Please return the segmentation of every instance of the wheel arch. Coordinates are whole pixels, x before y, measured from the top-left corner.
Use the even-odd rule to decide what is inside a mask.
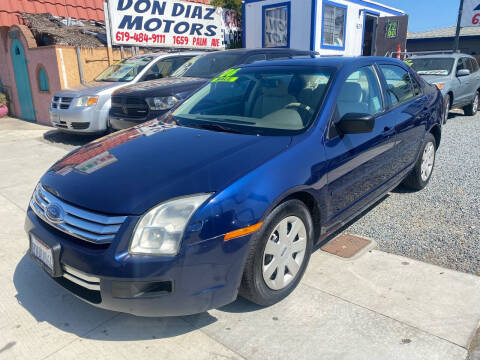
[[[450,99],[450,104],[449,109],[453,109],[452,108],[454,101],[454,97],[453,90],[449,90],[446,95],[449,95]]]
[[[439,146],[441,141],[441,129],[440,125],[436,124],[430,129],[429,133],[430,133],[434,136],[436,144],[436,148],[437,150]]]
[[[322,214],[319,203],[315,196],[305,189],[295,189],[279,197],[272,205],[265,214],[268,214],[275,208],[286,201],[294,199],[302,201],[305,205],[309,211],[311,216],[314,229],[314,243],[316,243],[320,237],[322,233],[322,227],[321,229],[323,215]]]

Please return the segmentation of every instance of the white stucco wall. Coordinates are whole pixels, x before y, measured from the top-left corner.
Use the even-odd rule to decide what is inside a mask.
[[[312,0],[292,0],[288,1],[282,0],[266,0],[245,4],[246,23],[245,21],[246,43],[245,48],[262,48],[262,6],[280,3],[290,2],[291,12],[290,37],[290,47],[295,49],[310,50],[310,44],[311,10]]]
[[[315,37],[315,50],[322,54],[327,55],[361,56],[362,52],[363,28],[364,10],[369,10],[375,13],[379,13],[380,17],[389,16],[393,16],[394,14],[384,11],[374,7],[370,7],[363,4],[359,4],[346,0],[332,0],[331,2],[347,6],[346,32],[345,45],[345,50],[338,50],[324,49],[321,45],[322,19],[323,7],[322,0],[317,0],[316,30]]]
[[[315,31],[313,35],[311,31],[311,22],[312,0],[290,0],[291,12],[290,39],[290,47],[305,50],[310,50],[311,37],[314,36],[314,50],[323,55],[336,55],[357,56],[361,55],[362,51],[363,28],[364,10],[369,10],[380,15],[381,17],[397,15],[392,11],[379,9],[377,5],[384,7],[383,4],[359,0],[354,1],[348,0],[332,0],[331,2],[347,6],[346,34],[345,43],[345,50],[335,50],[322,48],[321,44],[322,24],[323,0],[316,0]],[[248,48],[262,48],[262,6],[288,2],[284,0],[264,0],[245,4],[245,46]],[[372,6],[367,5],[371,3]]]

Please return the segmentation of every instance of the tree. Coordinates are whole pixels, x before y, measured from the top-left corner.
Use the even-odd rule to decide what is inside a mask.
[[[211,0],[211,5],[224,8],[231,9],[235,10],[239,16],[241,15],[242,5],[242,0]]]

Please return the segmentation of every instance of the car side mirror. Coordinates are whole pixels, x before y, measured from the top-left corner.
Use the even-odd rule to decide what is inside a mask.
[[[372,115],[363,113],[346,113],[336,124],[337,129],[343,134],[353,134],[368,133],[373,131],[375,123],[375,119]]]
[[[457,77],[461,77],[471,75],[470,70],[466,69],[462,69],[457,71]]]

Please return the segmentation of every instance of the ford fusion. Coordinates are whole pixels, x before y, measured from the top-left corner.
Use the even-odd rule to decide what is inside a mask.
[[[298,284],[307,266],[313,246],[401,183],[415,189],[423,189],[430,180],[441,136],[442,98],[437,88],[427,84],[399,60],[383,58],[325,58],[266,61],[233,68],[214,78],[173,111],[161,118],[110,135],[77,149],[52,166],[40,180],[31,199],[25,226],[30,242],[30,255],[56,282],[80,298],[99,307],[144,316],[159,316],[191,314],[222,306],[235,300],[238,294],[260,305],[270,305],[286,297]]]

